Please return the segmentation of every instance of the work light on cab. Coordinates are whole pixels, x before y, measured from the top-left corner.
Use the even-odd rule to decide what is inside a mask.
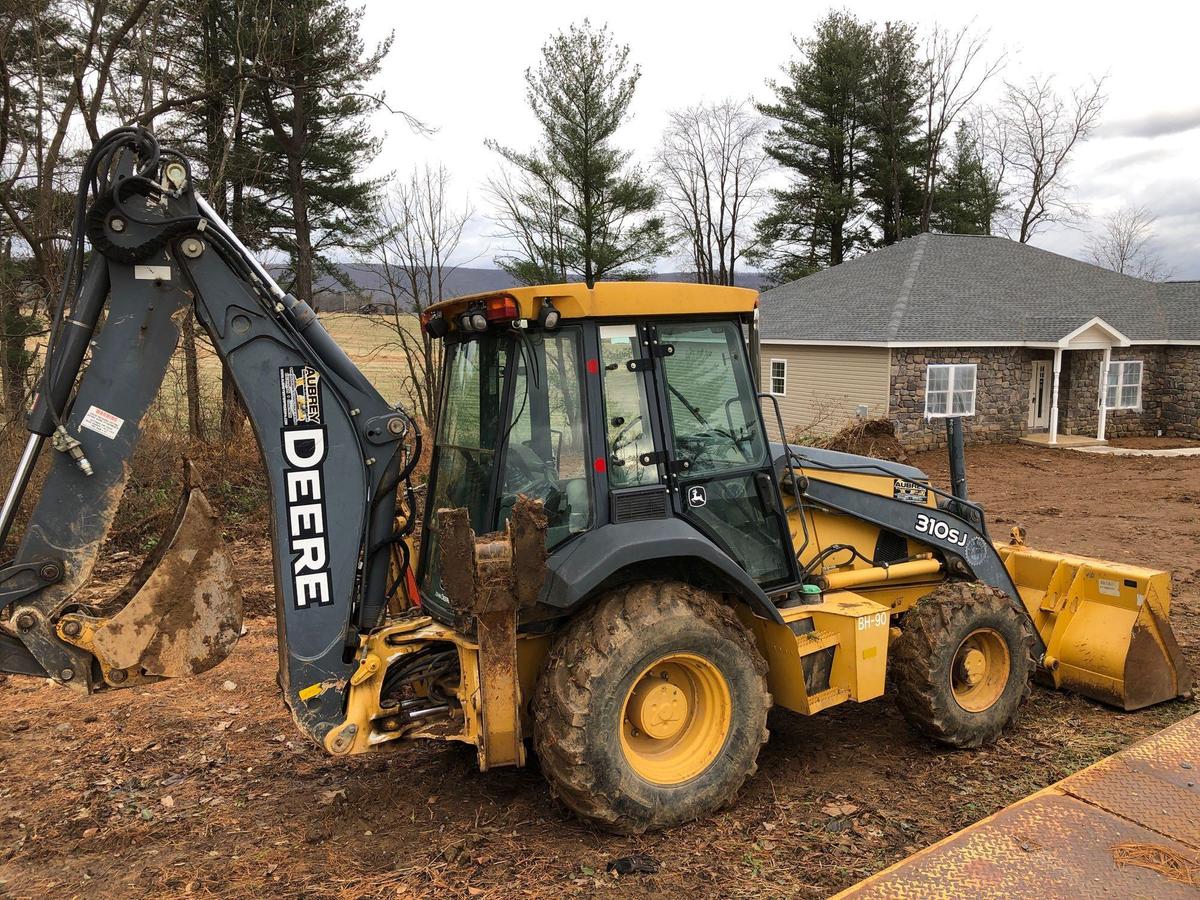
[[[488,320],[485,312],[486,308],[482,302],[478,301],[469,305],[459,318],[459,327],[462,332],[482,332],[487,330]]]
[[[553,330],[557,328],[560,320],[560,313],[554,306],[551,298],[542,298],[538,317],[539,323],[544,329]]]

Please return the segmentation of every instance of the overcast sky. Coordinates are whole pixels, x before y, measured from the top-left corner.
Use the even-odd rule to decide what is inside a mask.
[[[414,135],[397,119],[381,113],[377,125],[388,134],[375,172],[404,172],[426,162],[448,166],[457,191],[476,211],[464,254],[487,266],[501,245],[490,236],[489,203],[483,186],[499,164],[483,142],[489,137],[520,148],[531,144],[537,133],[525,103],[523,72],[534,63],[548,34],[586,16],[609,25],[617,40],[629,44],[642,73],[630,123],[620,132],[620,143],[645,162],[656,147],[668,110],[727,97],[768,98],[766,83],[795,52],[793,36],[808,36],[812,23],[830,7],[821,3],[719,3],[608,2],[426,3],[366,0],[366,39],[373,40],[394,29],[397,37],[379,82],[391,103],[413,113],[437,131],[429,135]],[[851,2],[844,5],[864,20],[902,19],[923,28],[937,22],[954,28],[968,23],[990,31],[989,53],[1008,57],[1003,79],[1022,80],[1033,74],[1054,76],[1062,91],[1106,75],[1108,100],[1100,132],[1080,148],[1068,172],[1074,196],[1095,219],[1126,204],[1143,205],[1157,216],[1155,245],[1174,278],[1200,278],[1200,50],[1200,5],[1193,2],[1071,3],[1049,0],[981,4],[924,0],[917,2]],[[1075,228],[1052,226],[1034,240],[1038,246],[1083,258],[1088,221]]]

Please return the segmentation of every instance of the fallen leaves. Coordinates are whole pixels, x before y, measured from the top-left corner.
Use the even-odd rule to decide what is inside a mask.
[[[846,802],[833,802],[822,807],[822,812],[831,817],[842,817],[852,815],[859,811],[859,807],[854,804]]]

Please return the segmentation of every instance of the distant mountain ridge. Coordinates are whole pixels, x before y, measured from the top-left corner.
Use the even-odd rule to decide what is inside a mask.
[[[391,307],[393,301],[380,265],[372,263],[344,263],[341,267],[353,284],[353,289],[348,291],[333,278],[324,275],[318,281],[314,298],[320,311],[352,311],[370,305]],[[450,297],[500,290],[516,286],[517,282],[507,273],[500,269],[459,267],[449,273],[446,280],[446,295]],[[764,273],[744,272],[736,275],[738,286],[761,290],[765,280]],[[694,277],[690,273],[674,272],[670,273],[654,273],[649,280],[660,282],[694,282]]]

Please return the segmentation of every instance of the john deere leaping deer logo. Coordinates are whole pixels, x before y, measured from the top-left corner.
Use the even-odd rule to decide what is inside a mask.
[[[703,486],[696,485],[689,488],[687,493],[688,503],[690,507],[695,508],[704,507],[707,501],[706,490]]]

